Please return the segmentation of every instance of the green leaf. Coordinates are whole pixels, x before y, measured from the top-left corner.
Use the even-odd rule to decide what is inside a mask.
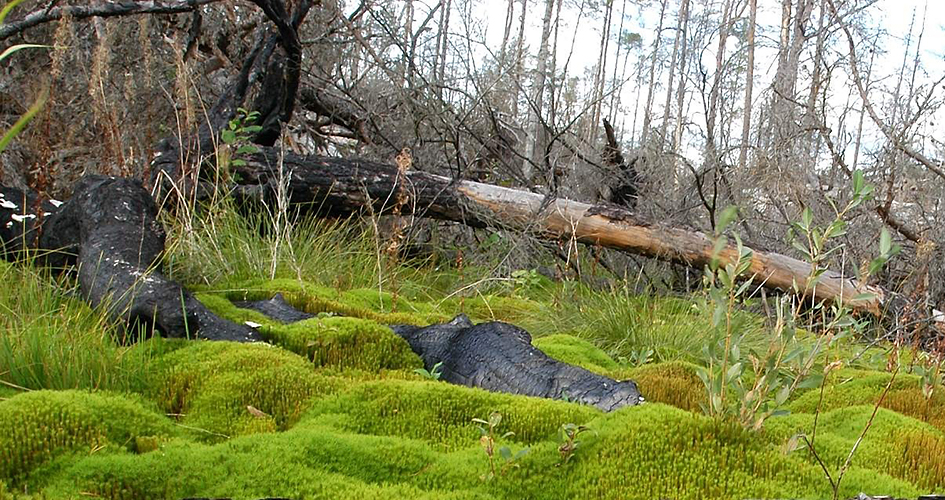
[[[727,371],[726,376],[727,381],[731,381],[735,379],[741,375],[742,368],[743,366],[741,362],[733,364]]]
[[[237,139],[236,133],[231,129],[224,129],[221,133],[221,140],[226,144],[233,144]]]
[[[6,17],[18,4],[22,3],[23,0],[13,0],[6,4],[0,12],[0,23],[4,22]]]
[[[879,246],[881,255],[888,255],[891,250],[892,246],[892,241],[891,236],[888,230],[884,227],[883,227],[880,234],[880,241]]]
[[[721,212],[716,228],[716,233],[721,234],[736,218],[738,214],[738,207],[734,205],[729,205]]]
[[[873,259],[870,263],[868,267],[868,271],[867,271],[869,275],[873,275],[881,270],[884,266],[886,262],[886,259],[882,257],[878,257]]]
[[[236,155],[251,154],[258,152],[260,150],[256,146],[250,145],[244,145],[239,147],[236,151]]]
[[[800,252],[804,259],[808,261],[814,260],[811,255],[810,249],[801,243],[799,239],[794,239],[791,243],[794,248]]]
[[[810,375],[800,382],[797,387],[801,389],[810,389],[818,387],[822,384],[824,380],[824,375],[817,373]]]
[[[805,233],[810,231],[810,228],[813,220],[813,216],[812,212],[809,207],[805,207],[801,214],[801,220],[800,225],[801,229],[803,229]]]
[[[847,223],[841,219],[836,219],[827,229],[825,232],[825,238],[829,239],[839,237],[845,235],[847,232],[845,228]]]
[[[512,454],[510,448],[506,446],[504,446],[499,448],[499,453],[501,457],[507,461],[511,460],[512,456]]]
[[[791,387],[788,385],[786,385],[778,392],[775,398],[775,402],[776,406],[780,406],[784,404],[790,396],[791,392]]]
[[[858,196],[862,193],[864,184],[864,176],[862,170],[856,170],[853,174],[853,190],[854,196]]]

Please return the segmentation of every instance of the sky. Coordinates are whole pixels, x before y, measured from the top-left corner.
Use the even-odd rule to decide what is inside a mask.
[[[909,42],[907,67],[911,68],[916,42],[922,32],[921,68],[916,77],[916,84],[929,84],[945,75],[945,0],[879,0],[867,10],[871,25],[881,27],[885,33],[873,69],[874,83],[869,97],[882,110],[883,86],[892,87],[898,79]],[[559,26],[558,67],[569,61],[569,76],[583,76],[596,65],[600,48],[601,14],[578,16],[578,4],[603,0],[564,0],[566,7]],[[465,44],[464,31],[470,30],[472,40],[484,40],[487,47],[472,45],[476,58],[482,59],[498,53],[503,34],[508,0],[452,0],[450,31],[456,34],[453,44]],[[758,0],[759,11],[755,75],[755,100],[761,99],[777,68],[777,41],[781,12],[781,0]],[[660,1],[615,0],[615,20],[625,5],[624,30],[640,34],[642,40],[641,58],[648,56],[656,35]],[[856,96],[851,97],[852,84],[841,71],[835,71],[831,83],[832,94],[827,104],[838,109],[859,104]],[[534,57],[540,42],[543,0],[528,0],[526,43]],[[630,128],[634,111],[639,114],[643,103],[633,82],[628,82],[621,90],[623,128]],[[710,79],[715,70],[716,35],[710,35],[706,46],[696,51]],[[438,0],[414,0],[418,25]],[[687,116],[698,122],[703,104],[694,96],[689,96]],[[837,50],[827,55],[833,62],[845,58],[846,43],[839,34],[835,37]],[[671,6],[665,21],[665,27],[675,27],[679,0],[670,0]],[[867,130],[867,138],[878,144],[882,142],[879,129]],[[707,0],[691,0],[694,13],[711,3]],[[513,34],[517,29],[521,1],[515,0]],[[921,131],[933,134],[933,120],[919,125]],[[738,42],[731,38],[726,52],[731,55],[738,47]],[[468,23],[462,13],[468,6],[475,21]],[[673,31],[665,31],[664,38],[671,49]],[[666,74],[660,77],[660,85],[665,85]],[[661,106],[664,98],[656,98],[657,107]],[[658,95],[666,96],[663,89],[657,89]],[[945,90],[939,89],[938,93],[945,99]],[[533,57],[526,65],[535,65]],[[628,64],[635,62],[633,53]],[[612,74],[612,64],[607,74]]]
[[[879,0],[869,10],[871,21],[882,28],[886,33],[875,63],[873,75],[882,75],[885,81],[892,82],[901,71],[908,41],[911,45],[908,65],[910,68],[919,34],[922,33],[921,68],[917,75],[917,84],[929,83],[945,75],[945,0]],[[577,9],[573,7],[563,16],[558,57],[560,62],[570,57],[573,76],[583,74],[582,68],[593,67],[597,61],[600,44],[600,19],[584,16],[577,28],[577,35],[573,37],[577,18]],[[781,13],[780,0],[759,0],[759,31],[756,50],[755,87],[756,99],[770,80],[776,70],[777,58],[776,46]],[[652,2],[649,7],[642,9],[628,2],[624,29],[639,33],[642,37],[645,55],[653,42],[658,24],[659,2]],[[483,27],[490,45],[496,48],[500,44],[505,16],[506,0],[489,0],[480,4],[486,22]],[[525,42],[532,47],[538,47],[541,31],[541,2],[530,2],[529,27]],[[838,107],[846,105],[848,92],[843,91],[844,87],[853,88],[853,83],[838,72],[834,75],[835,93],[830,103]],[[711,75],[715,67],[715,50],[717,42],[710,42],[701,52],[702,63]],[[636,90],[628,84],[622,94],[623,102],[633,104],[637,98]],[[664,24],[675,26],[676,1]],[[698,9],[707,4],[704,0],[692,0],[693,10]],[[737,48],[737,42],[731,38],[727,50],[729,54]],[[699,112],[700,102],[690,102],[690,111]],[[867,131],[879,142],[879,130]],[[620,0],[615,0],[615,9],[620,9],[623,4]],[[631,108],[625,110],[625,114],[633,114]],[[941,97],[945,99],[945,90],[940,90]],[[667,33],[670,45],[672,34]],[[845,40],[841,49],[846,50]],[[572,36],[576,43],[571,45]]]

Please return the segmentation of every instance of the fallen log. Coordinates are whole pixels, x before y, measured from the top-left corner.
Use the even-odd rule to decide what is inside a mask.
[[[533,346],[529,332],[510,324],[501,322],[488,322],[474,325],[466,315],[461,314],[449,322],[422,327],[407,325],[396,325],[391,328],[409,343],[411,349],[421,357],[427,370],[432,370],[439,363],[441,379],[455,384],[481,388],[492,391],[554,399],[563,399],[593,406],[607,412],[643,403],[644,399],[635,383],[630,380],[619,381],[593,373],[583,368],[555,360]]]
[[[530,231],[541,237],[555,240],[570,239],[702,269],[716,257],[724,264],[738,259],[737,249],[729,244],[715,256],[713,240],[699,231],[674,227],[642,220],[626,209],[610,205],[594,205],[566,199],[552,198],[521,190],[445,177],[419,171],[399,172],[396,166],[377,162],[320,156],[280,155],[273,148],[262,148],[236,170],[240,184],[236,193],[243,198],[262,197],[271,199],[278,191],[280,179],[287,179],[289,202],[324,214],[341,215],[369,210],[377,214],[395,212],[460,222],[475,227],[495,226]],[[830,271],[823,274],[813,286],[809,280],[812,269],[809,263],[781,254],[753,249],[746,277],[762,287],[800,294],[818,301],[840,302],[853,309],[879,316],[888,296],[881,288],[858,282],[855,278]]]

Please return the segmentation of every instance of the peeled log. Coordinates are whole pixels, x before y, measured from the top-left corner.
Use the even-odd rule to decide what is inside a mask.
[[[398,199],[405,201],[395,208],[401,213],[460,222],[475,227],[497,226],[532,231],[547,239],[573,239],[583,243],[602,246],[701,269],[713,259],[713,241],[701,232],[643,221],[627,210],[611,205],[593,205],[566,199],[550,199],[538,194],[516,189],[450,178],[418,171],[409,171],[401,175],[394,165],[361,160],[287,154],[281,160],[273,149],[265,148],[237,170],[244,194],[257,193],[262,186],[264,196],[274,196],[282,175],[287,176],[289,203],[309,205],[313,210],[339,215],[361,211],[369,207],[375,213],[389,213],[394,210]],[[767,288],[793,292],[796,286],[800,293],[818,301],[841,302],[853,309],[879,315],[886,297],[883,290],[831,271],[824,273],[815,286],[807,287],[811,264],[782,254],[753,250],[748,275],[753,282]],[[736,248],[728,245],[717,256],[723,264],[734,261],[738,256]]]

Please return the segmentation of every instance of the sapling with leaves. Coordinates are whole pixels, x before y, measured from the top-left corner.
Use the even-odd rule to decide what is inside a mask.
[[[510,431],[503,434],[497,439],[496,435],[503,416],[498,412],[491,412],[487,420],[477,418],[473,418],[472,422],[477,423],[480,434],[480,443],[488,458],[490,471],[481,477],[482,480],[489,480],[506,473],[509,469],[519,467],[517,462],[528,453],[529,447],[524,448],[513,454],[510,447],[497,445],[498,439],[506,439],[515,435]],[[500,458],[502,463],[497,466]]]
[[[828,304],[811,298],[812,304],[803,303],[795,297],[814,296],[811,292],[827,270],[829,259],[844,247],[836,240],[846,234],[846,219],[852,211],[871,196],[873,188],[864,182],[862,172],[853,175],[853,194],[849,202],[841,208],[830,200],[836,214],[834,220],[824,226],[815,225],[810,209],[803,210],[799,220],[791,225],[792,244],[811,266],[810,274],[803,284],[794,283],[795,295],[784,295],[777,300],[773,339],[766,351],[742,350],[741,345],[744,334],[736,331],[733,320],[738,307],[750,299],[749,288],[753,280],[744,274],[750,269],[752,255],[735,233],[736,256],[723,263],[720,254],[729,243],[723,233],[737,217],[737,208],[729,207],[722,212],[716,231],[713,258],[706,270],[705,283],[709,301],[713,308],[712,327],[717,333],[717,341],[709,343],[704,349],[707,366],[698,372],[707,390],[708,403],[702,406],[705,413],[712,416],[733,419],[748,429],[759,430],[768,418],[787,412],[781,408],[797,390],[817,387],[823,383],[823,375],[814,371],[823,351],[839,340],[863,330],[864,324],[841,300]],[[871,261],[861,279],[865,281],[900,250],[892,242],[888,232],[881,232],[879,255]],[[797,339],[797,333],[803,322],[808,331],[822,333],[812,345]]]
[[[558,450],[561,455],[561,461],[556,466],[566,465],[573,457],[577,449],[581,445],[582,441],[578,439],[581,434],[589,431],[592,432],[594,431],[587,426],[570,423],[560,425],[558,436]]]
[[[262,130],[261,126],[255,124],[261,114],[257,111],[249,111],[243,108],[238,108],[238,116],[231,120],[226,127],[220,132],[220,139],[221,145],[217,148],[216,161],[218,181],[228,182],[230,167],[244,166],[247,162],[240,157],[258,152],[258,148],[251,143],[253,135]]]

